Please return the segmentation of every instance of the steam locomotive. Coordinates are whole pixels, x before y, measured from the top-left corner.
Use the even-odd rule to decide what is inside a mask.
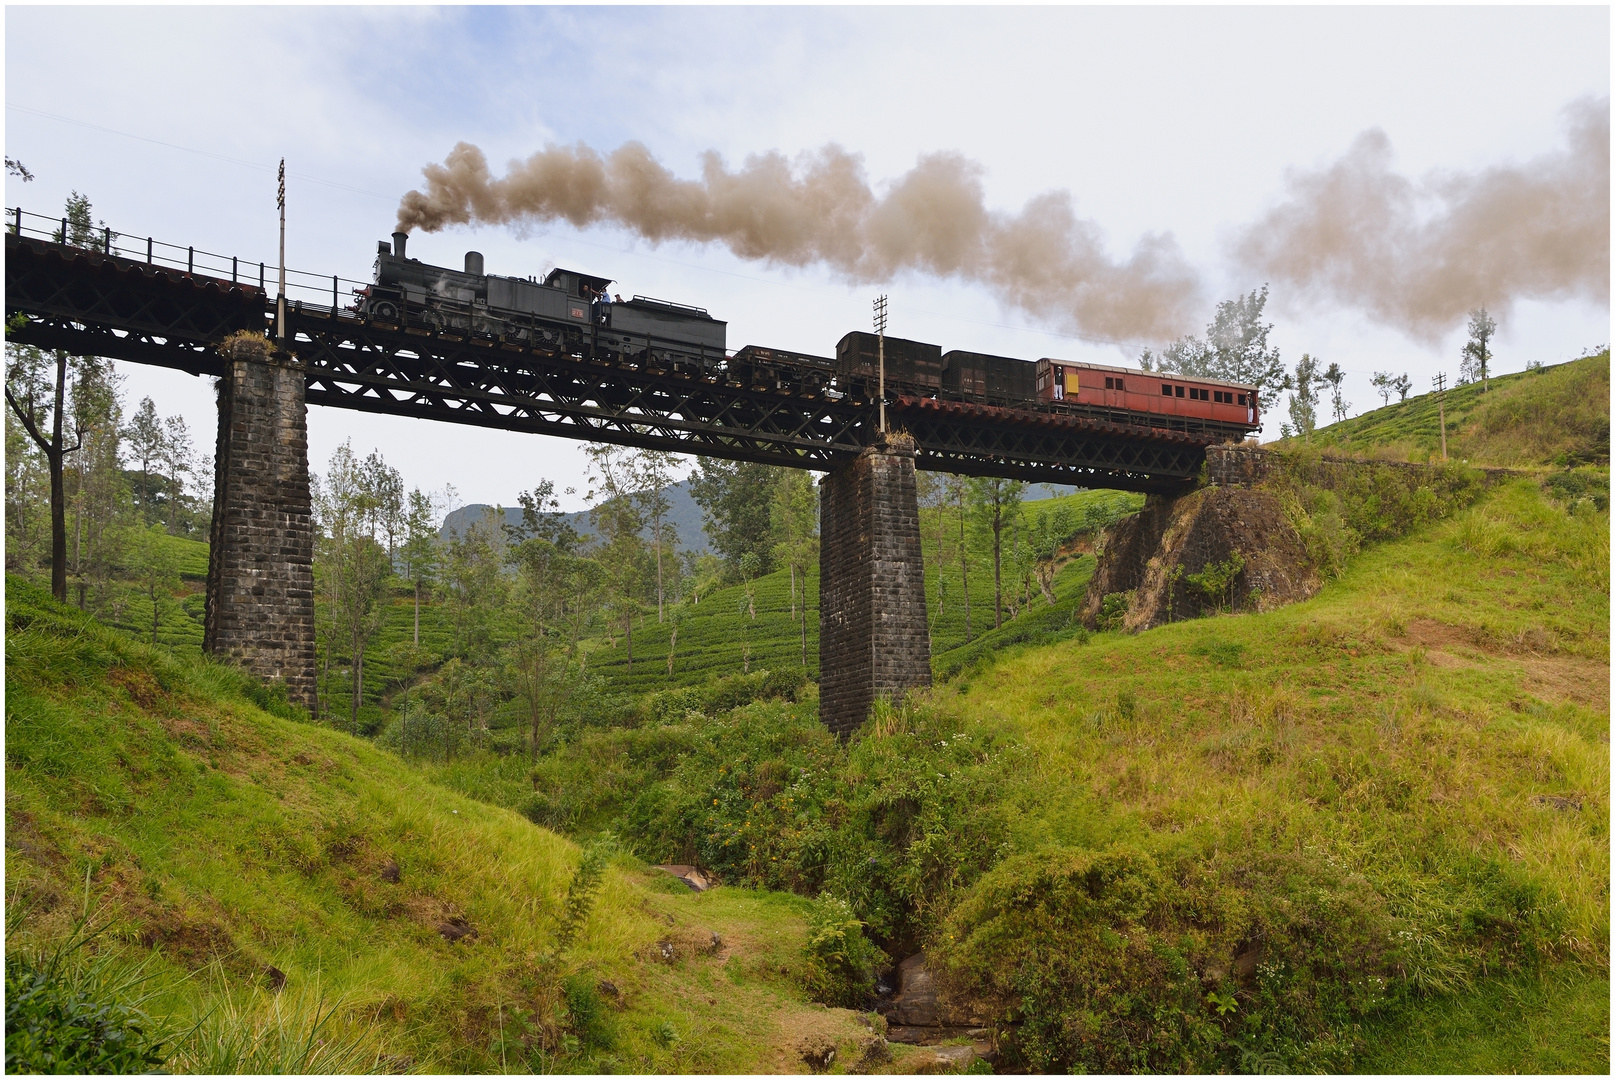
[[[480,252],[466,252],[463,272],[406,257],[407,233],[395,232],[391,243],[379,241],[372,285],[358,291],[357,311],[377,322],[515,343],[610,365],[774,394],[866,402],[878,395],[880,341],[875,335],[856,331],[841,338],[834,359],[755,345],[726,353],[726,323],[700,308],[637,295],[626,302],[607,291],[613,280],[557,268],[542,279],[488,275]],[[1083,414],[1119,423],[1173,429],[1238,439],[1261,425],[1255,386],[1049,358],[1035,361],[955,350],[944,354],[937,345],[886,336],[883,343],[887,393],[1027,410]]]

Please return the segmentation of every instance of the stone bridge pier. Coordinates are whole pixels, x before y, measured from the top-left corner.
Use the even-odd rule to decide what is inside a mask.
[[[235,662],[255,676],[284,685],[291,701],[313,710],[316,705],[316,665],[313,574],[313,527],[307,448],[305,373],[294,359],[273,354],[264,339],[244,336],[230,339],[220,350],[226,368],[217,388],[219,417],[215,466],[215,500],[211,528],[204,639],[204,650]]]
[[[915,476],[915,445],[905,436],[890,436],[821,480],[820,603],[820,719],[842,738],[864,723],[875,700],[931,685],[928,627]]]

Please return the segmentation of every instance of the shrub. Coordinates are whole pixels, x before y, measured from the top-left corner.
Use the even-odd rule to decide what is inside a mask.
[[[114,1074],[146,1072],[165,1063],[161,1038],[152,1020],[127,1000],[145,980],[137,970],[130,974],[103,957],[84,963],[77,950],[88,938],[77,937],[66,946],[41,955],[13,954],[6,957],[5,1065],[7,1073],[69,1073]]]
[[[1391,921],[1378,897],[1361,882],[1342,877],[1323,859],[1259,852],[1235,862],[1183,856],[1165,864],[1136,847],[1114,846],[1103,851],[1067,850],[1012,857],[981,880],[952,912],[936,952],[945,981],[1018,1027],[1009,1049],[1034,1071],[1232,1071],[1257,1058],[1284,1071],[1340,1071],[1351,1067],[1349,1027],[1380,1009],[1389,999]]]
[[[1132,599],[1129,593],[1111,593],[1103,597],[1095,626],[1100,630],[1115,630],[1121,627],[1130,608]]]
[[[864,925],[856,916],[848,903],[824,892],[817,899],[810,914],[806,947],[804,984],[812,1000],[833,1006],[856,1008],[866,1000],[874,989],[876,972],[887,960],[886,955],[866,938],[863,931]]]

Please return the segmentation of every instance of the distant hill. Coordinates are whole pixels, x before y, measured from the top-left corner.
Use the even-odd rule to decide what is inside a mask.
[[[1445,406],[1449,458],[1499,466],[1608,464],[1610,443],[1610,354],[1607,350],[1567,363],[1491,378],[1489,391],[1477,383],[1447,390]],[[1421,461],[1441,457],[1439,413],[1435,393],[1427,393],[1315,430],[1308,443],[1317,448],[1388,459]],[[1297,445],[1299,440],[1291,438],[1281,445]],[[1327,409],[1327,400],[1320,401],[1320,413]]]
[[[704,529],[701,509],[690,493],[688,480],[668,488],[667,494],[672,507],[664,527],[671,527],[677,538],[679,550],[704,552],[710,549],[710,541]],[[447,514],[440,533],[446,539],[451,533],[463,533],[493,511],[494,507],[484,504],[470,504]],[[594,532],[587,510],[566,515],[567,519],[581,535],[590,536]],[[518,528],[522,521],[521,507],[504,507],[505,523]]]
[[[710,539],[704,529],[702,511],[690,492],[690,483],[687,479],[668,489],[669,500],[672,505],[667,524],[671,525],[678,539],[678,549],[700,553],[711,550]],[[495,509],[487,504],[470,504],[447,514],[440,533],[445,539],[452,533],[463,533]],[[1069,494],[1079,489],[1067,485],[1037,484],[1029,487],[1024,497],[1029,502],[1054,496]],[[580,511],[565,516],[581,535],[593,535],[588,511]],[[505,522],[513,527],[521,525],[521,508],[504,508]]]

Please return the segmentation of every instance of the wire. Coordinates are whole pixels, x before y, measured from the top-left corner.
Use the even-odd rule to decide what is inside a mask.
[[[40,117],[104,132],[266,172],[276,172],[277,166],[255,162],[159,140],[9,102],[5,107]],[[390,196],[335,181],[300,173],[289,173],[295,179],[390,200]]]

